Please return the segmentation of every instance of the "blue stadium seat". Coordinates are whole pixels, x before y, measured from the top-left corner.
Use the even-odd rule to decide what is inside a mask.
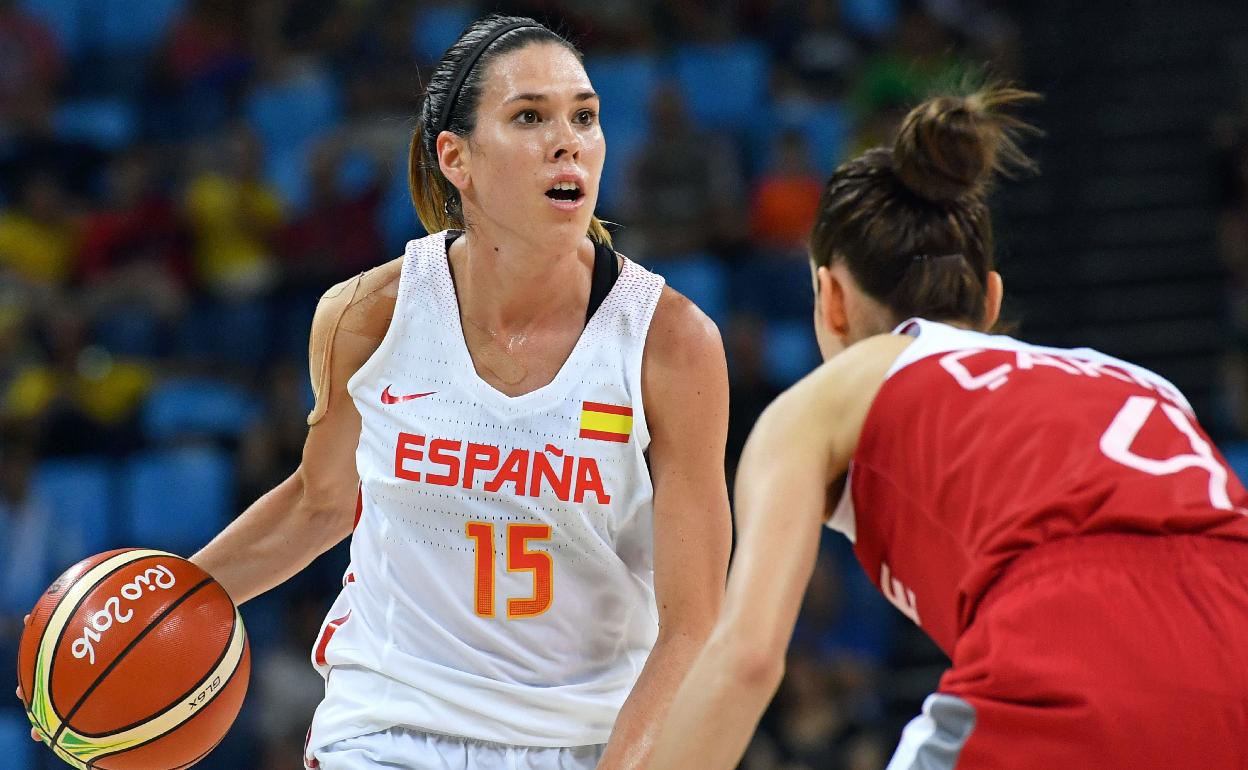
[[[95,321],[92,330],[93,339],[111,353],[124,357],[154,358],[162,354],[163,332],[161,319],[151,309],[137,303],[125,303],[109,307],[107,314]]]
[[[595,90],[600,96],[602,108],[602,127],[610,150],[606,157],[600,191],[599,204],[608,209],[619,205],[629,170],[650,134],[650,103],[661,79],[661,72],[657,61],[650,55],[619,55],[597,57],[587,60],[586,67]]]
[[[408,166],[408,151],[405,147],[394,160],[393,168],[399,170],[392,175],[384,193],[379,214],[381,227],[388,257],[395,257],[401,255],[408,241],[422,236],[426,234],[416,215],[410,195],[406,170]]]
[[[92,0],[19,0],[18,4],[23,11],[47,24],[69,58],[75,58],[85,50],[93,14],[91,10]]]
[[[259,87],[253,92],[246,105],[246,113],[251,123],[267,146],[273,148],[303,143],[336,122],[339,115],[340,101],[336,85],[328,75],[313,70],[284,80]]]
[[[826,178],[845,158],[852,129],[852,119],[849,111],[836,102],[791,102],[778,105],[770,127],[773,137],[776,129],[795,129],[803,134],[808,144],[813,165],[820,177]]]
[[[266,179],[274,187],[285,204],[293,211],[303,211],[310,200],[310,181],[307,174],[309,154],[312,148],[312,141],[307,141],[291,145],[270,145],[265,157]]]
[[[187,4],[187,0],[95,0],[93,5],[96,10],[94,27],[97,46],[109,53],[144,54],[151,51],[162,42],[173,24]]]
[[[148,452],[134,457],[123,471],[121,500],[123,505],[126,536],[130,544],[167,550],[186,556],[206,544],[227,522],[234,504],[235,482],[229,456],[222,451],[207,447],[184,447],[177,449]]]
[[[412,33],[412,52],[417,58],[417,63],[421,65],[431,65],[439,61],[444,53],[459,37],[462,32],[473,20],[475,15],[469,4],[459,3],[433,5],[422,10],[414,19]]]
[[[1248,441],[1236,441],[1222,444],[1219,448],[1225,458],[1242,483],[1248,483]]]
[[[114,526],[112,502],[115,498],[114,479],[108,462],[102,458],[44,460],[37,466],[32,480],[32,488],[36,496],[51,507],[56,530],[65,536],[64,553],[57,554],[56,561],[63,567],[89,555],[109,549],[117,544],[116,530]]]
[[[260,414],[260,406],[252,395],[242,388],[216,380],[203,379],[174,379],[161,384],[150,393],[144,404],[141,417],[144,433],[148,440],[157,443],[189,438],[238,438]]]
[[[769,322],[764,329],[764,366],[770,381],[777,387],[787,387],[814,369],[821,360],[811,320]]]
[[[38,745],[30,740],[30,722],[23,712],[15,708],[2,708],[0,712],[0,757],[4,757],[4,766],[17,769],[31,768],[36,766],[35,750]]]
[[[733,273],[732,304],[735,310],[770,320],[797,320],[808,321],[811,317],[813,299],[808,262],[804,254],[794,255],[761,255],[739,262]]]
[[[669,285],[692,301],[716,323],[722,327],[727,318],[728,278],[725,268],[714,257],[706,255],[692,255],[685,258],[669,260],[656,260],[645,265],[651,270],[663,276]]]
[[[139,118],[133,105],[121,100],[105,98],[72,101],[61,104],[55,111],[53,122],[56,134],[63,139],[85,141],[106,150],[118,150],[132,143],[138,134]]]
[[[651,99],[661,79],[662,74],[658,62],[653,56],[645,54],[631,54],[590,57],[586,60],[585,65],[595,91],[599,94],[603,107],[603,121],[625,122],[648,121],[648,111]]]
[[[760,44],[744,41],[715,45],[693,45],[680,48],[674,56],[675,73],[694,119],[703,125],[718,126],[731,131],[744,131],[756,124],[767,107],[770,82],[770,63],[767,52]]]
[[[340,114],[340,97],[337,86],[329,76],[318,72],[306,72],[289,79],[257,88],[248,100],[245,110],[249,121],[257,132],[266,150],[266,176],[288,202],[299,207],[306,199],[307,153],[315,140],[337,124]]]
[[[176,333],[176,349],[180,355],[207,358],[216,362],[261,366],[269,354],[273,328],[273,307],[261,297],[236,301],[208,301],[197,304],[183,317]]]
[[[875,38],[884,38],[896,28],[900,8],[898,0],[841,0],[841,16],[847,26],[854,30]]]

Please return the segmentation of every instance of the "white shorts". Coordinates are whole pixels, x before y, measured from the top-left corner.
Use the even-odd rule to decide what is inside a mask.
[[[563,748],[512,746],[396,728],[333,743],[315,751],[317,770],[376,770],[380,768],[411,770],[594,770],[606,746],[601,745]]]

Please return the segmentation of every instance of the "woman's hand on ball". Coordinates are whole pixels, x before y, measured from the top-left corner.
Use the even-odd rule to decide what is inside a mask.
[[[32,740],[36,742],[42,742],[42,739],[37,729],[32,726],[30,734]],[[21,685],[19,683],[16,688],[16,696],[25,706],[25,699]],[[28,625],[31,617],[28,613],[23,619],[23,626]]]

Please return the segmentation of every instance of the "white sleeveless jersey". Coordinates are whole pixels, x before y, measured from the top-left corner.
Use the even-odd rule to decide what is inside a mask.
[[[313,662],[327,679],[327,697],[315,714],[308,750],[394,726],[513,745],[563,747],[604,743],[658,635],[652,575],[652,488],[645,456],[649,438],[642,401],[641,372],[645,339],[664,281],[626,258],[618,279],[551,383],[527,394],[509,398],[478,377],[465,343],[442,232],[407,244],[393,319],[380,347],[347,384],[363,421],[356,458],[361,482],[361,510],[351,545],[351,566],[313,651]]]

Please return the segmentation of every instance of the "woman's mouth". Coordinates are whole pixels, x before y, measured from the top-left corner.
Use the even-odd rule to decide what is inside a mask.
[[[585,194],[578,183],[570,181],[562,181],[554,184],[545,194],[552,203],[559,209],[568,210],[578,208]]]

